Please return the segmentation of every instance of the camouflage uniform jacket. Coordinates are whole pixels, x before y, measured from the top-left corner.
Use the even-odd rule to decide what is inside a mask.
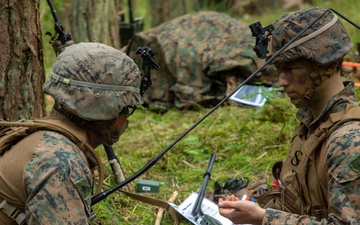
[[[263,222],[265,224],[360,224],[360,149],[359,145],[360,137],[360,121],[356,120],[351,120],[342,124],[330,133],[324,141],[318,141],[319,145],[312,146],[316,140],[308,142],[308,147],[299,146],[294,146],[295,139],[296,135],[292,141],[292,147],[284,164],[281,174],[281,179],[283,187],[290,191],[294,187],[293,193],[296,192],[300,195],[293,199],[286,210],[267,208]],[[353,89],[353,84],[347,84],[345,88],[331,99],[325,107],[317,119],[312,118],[310,110],[306,108],[299,110],[296,117],[301,121],[295,132],[297,135],[300,128],[302,134],[301,138],[304,143],[311,138],[311,134],[318,128],[335,115],[342,112],[342,115],[351,114],[346,110],[352,107],[358,110],[358,106],[355,100]],[[299,198],[305,204],[298,214],[288,209],[295,205]],[[307,161],[305,174],[295,169],[302,164],[302,160]],[[309,154],[306,148],[315,148],[314,154]],[[288,169],[292,167],[292,172]]]
[[[89,224],[88,218],[90,211],[92,183],[92,176],[88,164],[87,159],[83,152],[72,142],[66,137],[60,133],[49,131],[37,131],[24,138],[15,145],[9,150],[0,156],[0,196],[6,200],[10,204],[25,212],[27,225],[38,224]],[[1,221],[6,224],[16,224],[14,221],[8,222]]]

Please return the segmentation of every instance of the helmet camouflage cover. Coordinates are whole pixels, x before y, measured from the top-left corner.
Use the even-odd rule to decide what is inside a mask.
[[[304,58],[313,61],[317,64],[322,65],[326,65],[341,59],[349,52],[352,47],[352,43],[345,29],[335,14],[330,11],[325,12],[325,10],[320,8],[309,8],[311,9],[301,10],[286,14],[273,23],[274,29],[270,37],[269,47],[268,49],[269,53],[267,57],[269,59],[272,55],[274,53],[280,49],[291,40],[306,27],[314,21],[321,15],[325,14],[301,35],[276,58],[273,62],[276,63],[282,63],[292,61],[300,58]]]
[[[43,91],[51,96],[67,111],[79,117],[89,121],[101,121],[110,120],[118,116],[124,107],[131,105],[138,105],[143,103],[140,93],[141,74],[139,69],[132,59],[122,52],[112,47],[99,43],[78,43],[67,47],[57,58],[51,69],[51,73],[49,78],[43,86]]]

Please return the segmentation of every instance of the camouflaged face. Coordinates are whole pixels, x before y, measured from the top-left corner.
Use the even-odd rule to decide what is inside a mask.
[[[68,47],[59,55],[52,67],[50,77],[45,83],[43,87],[44,92],[50,95],[68,111],[86,120],[93,121],[101,121],[113,119],[120,113],[125,106],[134,105],[138,105],[143,103],[140,93],[141,74],[139,69],[132,59],[127,56],[122,52],[109,46],[99,43],[79,43]]]
[[[335,62],[345,56],[352,47],[352,43],[345,29],[338,19],[334,24],[324,31],[312,38],[284,52],[273,61],[275,63],[282,63],[292,61],[301,58],[309,59],[320,65],[324,65]],[[269,52],[268,59],[274,53],[280,49],[291,40],[306,27],[322,15],[326,11],[319,8],[312,8],[310,9],[302,10],[286,14],[273,23],[274,28],[269,45]],[[301,35],[296,40],[296,41],[313,34],[318,30],[329,24],[329,26],[336,15],[330,11],[327,11],[323,16]]]

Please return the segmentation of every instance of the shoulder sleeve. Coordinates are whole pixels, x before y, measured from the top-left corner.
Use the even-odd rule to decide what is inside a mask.
[[[78,147],[67,138],[59,133],[53,132],[45,132],[35,149],[30,161],[25,169],[25,183],[28,196],[25,212],[27,217],[27,224],[89,224],[88,217],[90,212],[91,196],[91,173],[84,159],[85,157]]]
[[[326,143],[328,149],[327,158],[327,164],[329,181],[328,185],[329,193],[329,213],[327,218],[317,221],[315,217],[304,215],[298,215],[273,209],[267,209],[264,217],[263,224],[348,224],[360,224],[360,150],[360,121],[352,121],[344,124],[335,130],[329,137]]]
[[[327,141],[328,147],[327,162],[329,182],[328,186],[330,195],[329,198],[329,216],[335,221],[337,221],[343,224],[360,224],[360,154],[360,121],[352,121],[344,124],[334,131]]]

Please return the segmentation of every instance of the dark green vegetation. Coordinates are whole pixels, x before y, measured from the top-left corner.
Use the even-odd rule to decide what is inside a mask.
[[[195,192],[200,188],[210,155],[215,152],[216,159],[208,186],[207,191],[212,193],[214,180],[223,184],[227,178],[242,177],[248,177],[252,181],[265,180],[269,185],[272,181],[271,167],[277,161],[283,159],[286,155],[292,133],[297,121],[294,115],[296,111],[287,99],[280,94],[272,91],[266,104],[263,108],[224,106],[218,109],[170,150],[159,162],[139,178],[144,179],[161,181],[160,193],[148,195],[158,199],[167,200],[174,191],[178,191],[179,195],[175,203],[179,205],[190,193]],[[126,132],[114,146],[122,165],[128,176],[139,170],[150,160],[168,146],[190,127],[207,113],[210,109],[199,108],[192,111],[181,111],[174,109],[162,115],[157,114],[143,109],[138,109],[129,119],[130,123]],[[154,224],[158,208],[132,199],[120,193],[115,193],[102,202],[95,205],[94,210],[97,215],[96,223],[109,225],[120,224]],[[325,8],[334,8],[358,24],[360,20],[360,2],[356,0],[333,0],[325,1],[315,0],[313,5]],[[285,12],[279,9],[270,12],[265,10],[264,14],[257,16],[244,15],[236,17],[250,23],[261,21],[263,26],[268,25]],[[50,67],[55,55],[48,42],[49,36],[43,36],[46,71],[50,72]],[[41,4],[44,19],[43,32],[53,31],[52,19],[43,0]],[[106,177],[104,189],[114,186],[114,180],[102,148],[98,147],[98,151],[102,156],[106,165]],[[360,42],[360,31],[342,20],[354,42]],[[137,1],[136,16],[144,16],[146,11],[146,1]],[[161,224],[172,224],[169,214],[165,213]],[[349,54],[350,59],[355,60],[354,51]],[[60,14],[64,7],[60,5],[58,10]],[[131,184],[135,190],[136,181]],[[183,220],[183,225],[188,223]]]
[[[233,107],[229,106],[223,107],[216,111],[175,146],[154,166],[140,178],[161,181],[160,193],[151,195],[152,197],[167,200],[175,189],[179,194],[176,204],[180,204],[192,192],[196,191],[200,188],[211,152],[216,154],[216,159],[207,191],[212,192],[214,180],[223,184],[227,178],[238,177],[248,177],[253,181],[264,179],[270,183],[272,182],[271,173],[272,164],[277,160],[284,158],[287,150],[293,127],[296,123],[293,115],[295,110],[284,98],[273,98],[263,109]],[[121,164],[128,174],[132,174],[145,165],[150,159],[163,150],[206,113],[209,109],[200,109],[195,111],[184,111],[172,110],[162,116],[145,110],[138,110],[130,119],[130,125],[127,131],[121,138],[119,143],[114,146],[120,158]],[[105,224],[122,224],[126,222],[132,224],[139,220],[140,224],[154,224],[157,210],[149,205],[129,199],[121,194],[116,194],[94,207],[99,216],[98,218]],[[171,220],[166,213],[163,224],[169,224]],[[109,178],[107,184],[113,184],[111,173],[108,168]],[[118,210],[118,216],[112,216],[114,209]]]

